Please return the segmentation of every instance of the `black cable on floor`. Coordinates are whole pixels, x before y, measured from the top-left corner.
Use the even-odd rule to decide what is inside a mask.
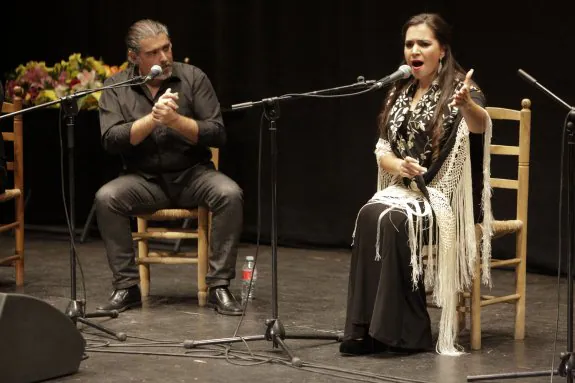
[[[159,348],[166,347],[173,348],[177,347],[182,348],[183,342],[167,340],[156,340],[144,337],[128,336],[132,339],[143,340],[148,342],[117,343],[107,339],[103,340],[94,338],[87,338],[86,352],[138,355],[177,357],[191,357],[197,359],[222,359],[231,364],[242,367],[247,367],[271,363],[293,368],[303,371],[357,381],[376,383],[383,382],[412,383],[424,383],[424,381],[407,378],[388,376],[348,369],[322,364],[303,362],[302,367],[295,367],[288,358],[284,358],[253,352],[249,347],[248,342],[243,342],[248,349],[247,351],[234,349],[229,345],[201,346],[181,352],[169,352],[134,350],[126,350],[132,348]],[[103,335],[92,333],[85,333],[89,335],[97,335],[100,339]]]

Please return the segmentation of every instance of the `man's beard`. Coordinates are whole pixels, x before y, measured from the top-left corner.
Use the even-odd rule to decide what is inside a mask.
[[[165,80],[172,76],[172,68],[170,67],[168,72],[167,73],[163,72],[155,78],[158,80]]]

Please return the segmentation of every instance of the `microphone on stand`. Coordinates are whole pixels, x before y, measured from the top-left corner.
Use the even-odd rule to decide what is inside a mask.
[[[137,85],[141,85],[155,78],[160,75],[164,71],[160,65],[153,65],[149,72],[145,77],[144,75],[136,76],[124,81],[106,86],[98,90],[104,90],[112,88],[129,87]],[[88,94],[93,92],[95,90],[84,91],[76,92],[74,95],[78,96],[82,93]]]
[[[526,72],[521,69],[519,69],[518,72],[519,75],[525,80],[533,85],[539,84],[538,83],[538,81],[533,77]]]
[[[574,109],[567,103],[538,82],[536,79],[520,68],[518,71],[519,76],[523,78],[527,82],[543,91],[546,94],[570,110]],[[575,116],[575,112],[571,112],[574,114]]]
[[[375,88],[379,89],[391,83],[395,82],[399,80],[408,78],[412,75],[412,71],[409,65],[404,64],[399,67],[395,72],[377,81],[374,85]]]
[[[163,72],[162,67],[159,65],[153,65],[150,71],[142,80],[144,82],[146,82],[153,79],[158,76]]]

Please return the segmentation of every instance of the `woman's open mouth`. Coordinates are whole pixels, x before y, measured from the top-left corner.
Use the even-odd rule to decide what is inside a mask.
[[[412,68],[415,70],[419,70],[424,64],[422,60],[412,60],[411,63]]]

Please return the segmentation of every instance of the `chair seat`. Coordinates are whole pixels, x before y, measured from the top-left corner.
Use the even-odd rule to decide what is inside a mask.
[[[4,193],[0,194],[0,202],[3,202],[11,200],[16,198],[20,196],[21,195],[21,191],[18,189],[7,189]]]
[[[149,215],[140,215],[136,216],[147,220],[176,220],[190,218],[198,218],[198,209],[161,209]]]

